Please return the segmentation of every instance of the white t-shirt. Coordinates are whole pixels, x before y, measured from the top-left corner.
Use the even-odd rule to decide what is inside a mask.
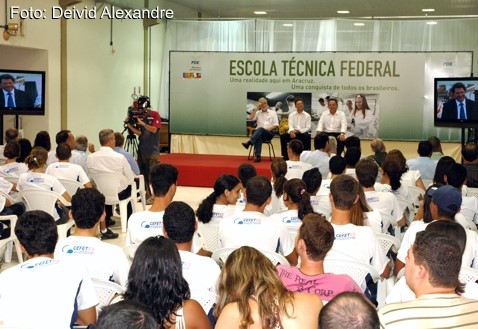
[[[382,250],[371,228],[367,226],[357,226],[352,224],[340,225],[332,223],[335,234],[335,239],[332,248],[327,254],[326,258],[339,258],[346,255],[355,259],[359,262],[372,265],[380,275],[384,270],[388,261],[385,254]]]
[[[25,173],[28,171],[28,167],[25,163],[21,163],[13,162],[14,163],[9,163],[4,165],[0,167],[0,176],[3,177],[19,177],[21,173]]]
[[[70,263],[75,268],[86,268],[92,278],[107,281],[112,281],[126,288],[129,269],[129,263],[122,249],[115,245],[100,241],[97,237],[75,236],[70,236],[65,239],[59,240],[55,249],[55,258]]]
[[[90,181],[82,167],[79,165],[67,162],[56,162],[49,165],[46,170],[45,173],[53,176],[60,179],[68,179],[79,182],[83,185],[90,182]]]
[[[150,237],[163,235],[163,219],[164,211],[158,212],[145,211],[133,213],[130,217],[129,216],[127,234],[125,244],[126,246],[134,244],[139,244]],[[193,245],[192,249],[194,253],[197,253],[202,247],[197,231],[193,237]]]
[[[366,200],[369,206],[374,210],[388,214],[392,215],[397,221],[403,217],[403,213],[396,198],[394,194],[389,192],[365,191]]]
[[[287,172],[285,176],[288,180],[293,178],[297,178],[302,179],[303,174],[304,172],[313,168],[313,166],[309,163],[298,161],[286,160],[287,166]]]
[[[270,216],[277,213],[282,211],[287,210],[287,208],[284,203],[283,198],[283,194],[278,197],[277,197],[273,187],[271,196],[271,201],[266,207],[264,213],[266,216]],[[272,186],[273,186],[273,183],[271,182]],[[243,210],[244,208],[240,209]]]
[[[76,311],[84,310],[97,305],[98,301],[92,282],[85,270],[69,266],[60,260],[43,257],[37,257],[4,271],[0,275],[0,319],[5,327],[45,329],[50,328],[70,328],[76,318]]]
[[[410,186],[416,186],[416,182],[421,176],[420,171],[418,170],[408,170],[408,171],[402,174],[401,181],[402,184]]]
[[[74,150],[72,150],[71,156],[69,160],[70,163],[76,164],[82,166],[84,163],[84,158],[78,151]],[[47,165],[49,165],[55,162],[58,162],[58,159],[56,155],[56,149],[48,152]]]
[[[326,218],[330,217],[331,213],[331,205],[329,197],[329,195],[317,195],[315,196],[310,196],[311,205],[315,212],[319,213],[323,213],[326,217]]]
[[[179,250],[182,263],[183,276],[187,281],[192,293],[192,297],[194,300],[194,292],[198,292],[207,291],[216,293],[216,286],[218,278],[220,274],[220,269],[218,265],[215,261],[208,257],[197,255],[191,252]]]
[[[237,210],[235,206],[225,205],[215,204],[213,205],[211,221],[209,222],[218,222],[222,220],[222,219],[230,216],[236,212]]]
[[[328,197],[330,193],[330,187],[332,179],[328,178],[329,179],[323,179],[321,183],[321,185],[317,194],[317,195],[321,196],[323,195]]]
[[[302,223],[301,219],[299,219],[298,214],[298,210],[287,210],[275,214],[269,217],[275,221],[284,225],[288,228],[298,228],[300,227]]]
[[[29,171],[29,172],[21,174],[19,178],[17,183],[17,187],[18,191],[38,189],[53,191],[61,195],[66,192],[66,190],[56,177],[42,173],[37,173]]]
[[[369,227],[371,228],[374,233],[381,233],[386,234],[387,230],[382,219],[380,212],[373,210],[374,211],[364,212],[364,224]]]
[[[219,247],[224,248],[246,246],[251,246],[260,250],[265,250],[273,252],[278,252],[285,256],[291,254],[294,248],[294,242],[291,238],[286,227],[266,216],[262,213],[253,211],[244,211],[237,213],[230,217],[223,219],[219,225],[218,239]]]
[[[6,180],[5,178],[1,177],[0,178],[0,190],[8,194],[12,193],[12,198],[14,193],[12,190],[13,184]],[[16,192],[15,193],[16,195]]]
[[[477,214],[478,210],[478,200],[476,197],[472,196],[462,196],[462,202],[460,210],[460,213],[464,216],[469,220],[475,223],[478,223],[478,218]]]
[[[314,150],[316,151],[303,151],[300,156],[300,161],[311,164],[313,167],[317,167],[322,176],[324,180],[327,176],[329,172],[329,164],[330,158],[328,154],[328,153],[318,150]]]

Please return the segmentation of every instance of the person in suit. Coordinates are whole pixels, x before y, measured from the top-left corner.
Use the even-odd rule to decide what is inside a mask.
[[[34,102],[32,98],[25,92],[18,89],[14,88],[14,79],[12,75],[8,74],[2,74],[0,77],[0,86],[2,90],[0,93],[0,108],[6,107],[9,108],[34,108]]]
[[[474,101],[470,100],[465,97],[466,88],[464,84],[459,81],[452,86],[450,90],[453,95],[453,99],[452,99],[443,104],[443,111],[441,119],[474,120],[478,120],[478,110]],[[463,112],[461,112],[461,108],[463,108]]]

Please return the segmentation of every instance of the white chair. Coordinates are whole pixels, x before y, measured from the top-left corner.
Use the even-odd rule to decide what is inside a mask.
[[[233,247],[231,248],[224,248],[218,249],[214,251],[211,257],[214,260],[221,266],[219,267],[223,267],[229,255],[235,250],[239,248],[240,247]],[[271,260],[274,265],[275,266],[279,264],[286,265],[290,265],[286,258],[283,256],[277,253],[269,251],[263,250],[258,250],[262,253],[268,258]]]
[[[134,181],[129,183],[131,187],[131,196],[125,199],[123,200],[119,200],[118,193],[121,192],[119,188],[121,182],[126,180],[125,176],[119,173],[113,172],[90,172],[90,176],[94,181],[96,185],[98,190],[105,196],[105,204],[113,206],[118,205],[120,209],[121,225],[122,232],[125,233],[127,230],[127,204],[131,202],[133,212],[135,212],[135,208],[132,201],[132,196],[137,196],[136,185]]]
[[[478,270],[473,268],[463,267],[462,267],[459,274],[459,280],[464,283],[471,282],[476,282],[478,279]]]
[[[397,238],[393,236],[387,234],[375,233],[375,235],[384,254],[387,254],[390,249],[390,248],[394,247],[393,252],[397,252],[400,247],[401,243],[401,241]]]
[[[401,240],[403,237],[401,231],[401,229],[397,224],[396,218],[390,214],[382,212],[380,212],[380,215],[382,219],[382,223],[386,223],[388,222],[392,225],[394,232],[395,236],[401,241]],[[386,229],[388,229],[384,227],[386,226],[383,227]]]
[[[80,189],[84,188],[84,185],[77,181],[69,179],[58,179],[63,186],[64,186],[67,191],[67,192],[71,197],[77,193],[78,189]]]
[[[93,278],[92,280],[95,291],[99,301],[99,303],[96,307],[97,313],[105,306],[109,305],[111,301],[117,294],[121,294],[125,292],[125,289],[121,286],[113,282],[96,279]]]
[[[214,293],[209,291],[203,291],[191,289],[191,299],[193,299],[197,301],[202,307],[205,313],[208,314],[209,312],[216,302],[218,296]]]
[[[139,183],[138,186],[135,200],[135,208],[138,212],[138,208],[137,210],[136,207],[138,203],[138,197],[142,207],[141,211],[146,211],[146,198],[145,183],[144,176],[142,175],[138,175],[134,177],[136,181],[137,179]]]
[[[10,176],[3,176],[4,179],[11,183],[17,184],[18,182],[18,177]]]
[[[421,188],[414,186],[407,186],[409,193],[409,199],[413,204],[416,212],[420,204],[420,200],[422,200],[425,192]]]
[[[199,222],[198,228],[198,232],[202,243],[203,249],[213,252],[218,249],[218,236],[219,224],[216,222],[210,222],[206,224]]]
[[[409,226],[412,221],[415,214],[415,208],[413,204],[413,203],[406,199],[404,198],[398,197],[396,198],[399,204],[400,208],[403,212],[405,215],[406,221]]]
[[[139,246],[139,244],[134,244],[126,246],[123,249],[123,251],[127,258],[130,263],[132,263],[135,253]]]
[[[365,278],[369,273],[375,282],[380,280],[380,275],[376,269],[370,265],[363,263],[355,261],[350,260],[330,259],[326,258],[324,261],[324,269],[326,273],[343,274],[347,274],[361,287],[365,286]]]
[[[48,213],[54,218],[58,215],[55,206],[58,200],[65,206],[71,206],[71,204],[67,201],[59,194],[53,191],[38,189],[32,189],[30,190],[24,190],[19,193],[19,197],[23,199],[25,203],[26,210],[42,210]],[[67,236],[67,231],[74,225],[74,221],[70,219],[68,222],[57,226],[58,231],[59,239],[66,238]]]
[[[467,195],[470,196],[474,196],[478,198],[478,188],[476,188],[468,187],[467,191]]]
[[[19,242],[16,237],[14,231],[17,219],[17,215],[10,215],[6,216],[0,216],[0,220],[10,220],[10,226],[11,230],[10,237],[6,238],[7,239],[0,240],[0,251],[6,244],[5,259],[5,263],[10,263],[12,259],[13,245],[15,245],[15,249],[17,254],[17,256],[19,263],[23,263],[23,257]]]

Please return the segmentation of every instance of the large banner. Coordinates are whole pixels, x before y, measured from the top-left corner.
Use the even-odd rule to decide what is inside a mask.
[[[247,129],[249,114],[261,97],[265,97],[270,108],[276,110],[279,120],[287,118],[287,114],[295,109],[294,100],[300,98],[304,101],[305,109],[312,117],[314,130],[321,115],[326,109],[326,99],[332,96],[339,98],[339,107],[348,117],[348,133],[367,139],[378,137],[385,139],[410,140],[420,140],[432,135],[446,135],[444,140],[459,140],[459,129],[435,128],[433,124],[434,102],[433,77],[467,77],[472,73],[472,52],[400,53],[274,53],[170,52],[170,101],[169,116],[171,133],[245,136]]]

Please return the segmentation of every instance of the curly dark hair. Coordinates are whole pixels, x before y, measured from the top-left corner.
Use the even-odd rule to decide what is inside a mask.
[[[170,240],[162,236],[151,237],[142,242],[136,251],[134,259],[129,272],[127,289],[124,295],[126,299],[136,300],[144,304],[150,308],[159,325],[159,329],[168,328],[175,323],[171,318],[179,308],[183,306],[183,301],[190,298],[190,290],[188,285],[182,274],[182,265],[180,256],[175,244]]]
[[[83,189],[79,189],[76,194],[72,196],[71,203],[71,210],[75,223],[78,228],[85,229],[93,228],[99,221],[104,211],[105,207],[105,196],[97,190],[93,188],[87,188]]]

